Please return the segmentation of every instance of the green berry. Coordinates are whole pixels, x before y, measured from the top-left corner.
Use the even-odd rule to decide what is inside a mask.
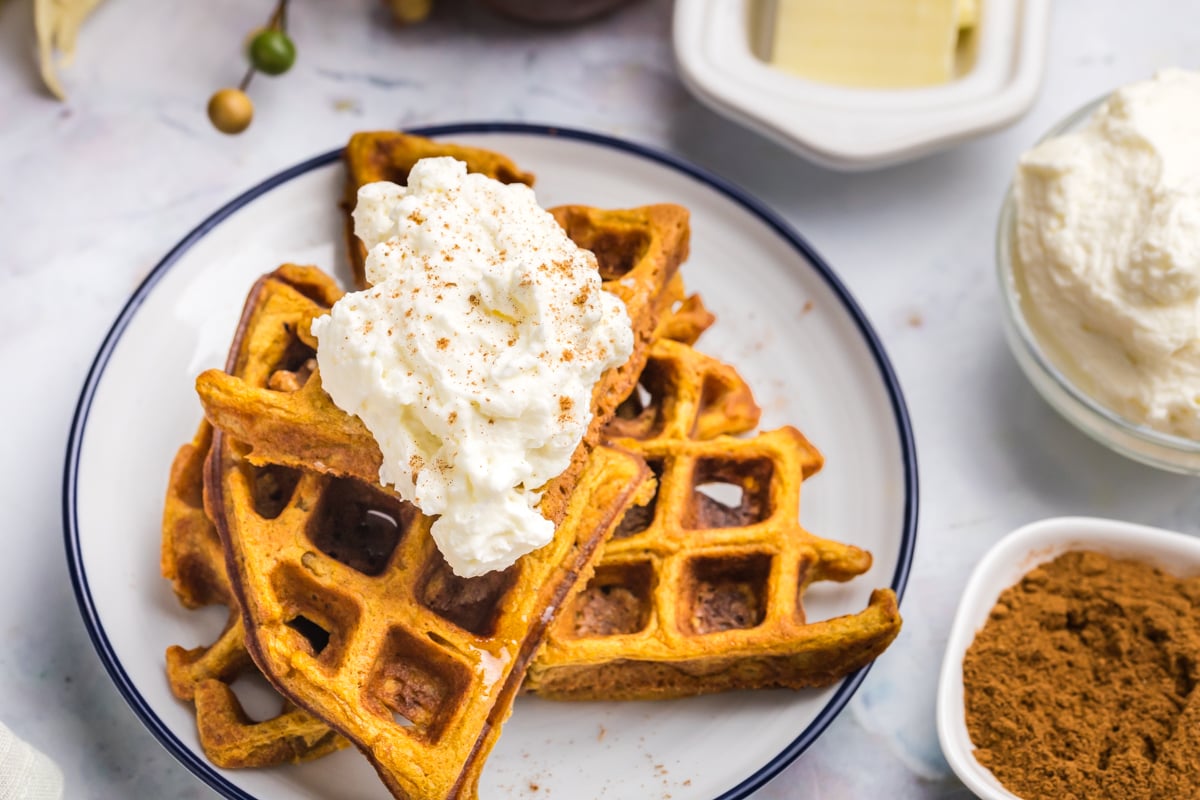
[[[296,55],[295,45],[285,32],[275,29],[268,29],[262,31],[253,37],[248,48],[249,60],[255,69],[265,74],[274,76],[282,74],[290,69],[294,64]]]

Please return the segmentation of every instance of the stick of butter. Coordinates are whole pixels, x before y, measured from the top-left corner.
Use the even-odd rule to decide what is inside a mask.
[[[771,60],[772,65],[815,81],[858,87],[895,88],[935,85],[954,79],[956,51],[960,35],[978,23],[978,0],[776,0]]]

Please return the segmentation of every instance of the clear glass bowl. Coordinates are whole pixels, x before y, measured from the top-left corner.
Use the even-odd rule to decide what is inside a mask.
[[[1026,317],[1014,255],[1015,221],[1016,212],[1013,188],[1010,183],[999,216],[996,240],[996,254],[999,283],[1002,295],[1004,328],[1008,342],[1019,366],[1041,396],[1064,417],[1089,436],[1124,456],[1155,467],[1184,474],[1200,475],[1200,441],[1170,435],[1125,418],[1099,403],[1071,381],[1041,344]],[[1100,98],[1079,109],[1049,130],[1039,142],[1079,127],[1088,119],[1105,98]]]

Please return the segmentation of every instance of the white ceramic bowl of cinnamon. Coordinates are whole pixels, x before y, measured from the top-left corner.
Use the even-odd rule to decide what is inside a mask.
[[[1035,569],[1070,551],[1092,551],[1114,559],[1127,559],[1150,565],[1175,578],[1189,578],[1200,575],[1200,538],[1166,530],[1112,520],[1076,517],[1047,519],[1024,526],[997,542],[977,565],[963,593],[947,644],[938,685],[936,720],[941,748],[951,768],[969,789],[984,800],[1031,800],[1029,794],[1023,798],[1006,788],[995,775],[976,758],[976,747],[968,730],[966,692],[964,688],[964,660],[978,633],[983,629],[1002,594]]]

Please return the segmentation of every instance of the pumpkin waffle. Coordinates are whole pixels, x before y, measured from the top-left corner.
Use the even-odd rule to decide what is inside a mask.
[[[347,251],[356,287],[366,288],[365,269],[366,249],[354,234],[354,224],[351,214],[356,203],[358,189],[368,183],[383,181],[404,185],[413,166],[422,158],[444,156],[450,156],[466,163],[468,171],[481,173],[504,183],[522,183],[533,186],[534,176],[521,170],[507,157],[487,150],[444,143],[394,131],[356,132],[348,142],[343,158],[346,169],[346,181],[342,203],[346,224]]]
[[[632,396],[605,429],[611,443],[642,455],[657,477],[657,492],[649,504],[629,511],[605,548],[594,576],[572,599],[551,628],[543,648],[526,677],[525,690],[554,699],[599,700],[659,699],[738,689],[777,687],[798,688],[826,685],[871,662],[893,641],[901,625],[895,594],[889,589],[874,591],[865,611],[820,622],[807,622],[802,598],[812,581],[846,581],[868,570],[872,556],[857,547],[815,537],[799,525],[800,484],[823,466],[823,456],[794,428],[786,427],[747,438],[731,438],[756,426],[759,410],[734,370],[674,341],[657,341],[640,383],[645,393]],[[712,486],[737,494],[718,499]]]
[[[244,443],[217,420],[205,473],[205,508],[221,534],[229,574],[242,614],[247,649],[269,680],[287,697],[318,714],[365,752],[390,790],[399,797],[473,797],[482,766],[549,622],[579,577],[590,575],[597,548],[636,498],[648,498],[649,472],[638,457],[597,444],[600,428],[634,387],[661,312],[674,302],[668,287],[687,248],[687,211],[673,205],[607,213],[575,222],[575,231],[609,247],[600,273],[626,303],[635,333],[634,354],[626,365],[606,372],[593,394],[593,423],[569,468],[545,489],[540,509],[557,526],[554,541],[503,571],[469,581],[454,577],[428,536],[429,519],[377,487],[378,449],[359,421],[336,408],[319,388],[320,377],[311,358],[292,371],[259,356],[278,349],[281,337],[312,347],[309,323],[322,310],[318,303],[298,304],[287,317],[266,312],[252,292],[228,364],[229,377],[249,395],[288,398],[304,423],[281,441]],[[368,462],[345,453],[346,444],[375,452],[375,462],[365,475],[349,466]],[[256,374],[246,368],[246,353],[275,368]],[[278,421],[274,414],[242,408],[241,419]],[[344,448],[330,447],[316,430],[328,434]]]
[[[642,454],[658,479],[658,491],[649,505],[631,510],[606,546],[593,578],[574,596],[556,622],[526,678],[526,690],[554,699],[603,700],[662,699],[737,689],[778,687],[799,688],[826,685],[873,661],[897,636],[901,623],[893,591],[875,590],[865,611],[820,622],[806,622],[803,604],[805,589],[816,580],[846,581],[868,570],[872,557],[857,547],[815,537],[799,526],[799,484],[822,466],[821,456],[795,428],[786,427],[747,438],[615,440],[614,444]],[[702,486],[728,483],[740,491],[740,499],[727,503],[709,496]]]
[[[391,792],[401,798],[475,797],[480,772],[546,629],[577,580],[589,574],[597,548],[648,483],[648,471],[636,456],[600,445],[592,448],[551,544],[528,555],[506,570],[468,580],[452,574],[428,533],[431,520],[387,493],[355,480],[272,465],[257,468],[244,458],[240,446],[217,430],[206,472],[206,493],[227,552],[227,563],[243,616],[246,648],[271,682],[289,699],[313,712],[364,751]]]

